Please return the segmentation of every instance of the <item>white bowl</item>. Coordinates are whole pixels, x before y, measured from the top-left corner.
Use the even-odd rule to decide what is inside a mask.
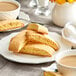
[[[16,9],[11,11],[7,11],[1,12],[0,10],[0,20],[12,19],[16,19],[19,14],[21,5],[20,4],[20,3],[14,0],[0,0],[0,2],[4,2],[2,1],[6,2],[10,2],[15,4],[19,7]]]
[[[76,50],[67,50],[69,51],[66,50],[57,54],[55,60],[56,60],[57,66],[59,72],[62,73],[63,76],[76,76],[76,67],[67,66],[60,63],[59,60],[64,57],[71,55],[76,55]],[[68,63],[68,62],[67,61],[67,63]]]

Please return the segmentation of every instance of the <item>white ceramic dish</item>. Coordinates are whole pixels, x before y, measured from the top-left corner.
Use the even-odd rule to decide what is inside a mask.
[[[19,2],[15,0],[0,0],[0,2],[9,2],[17,5],[19,7],[17,9],[10,11],[5,11],[7,12],[1,11],[0,12],[0,20],[12,19],[16,19],[19,14],[21,6]]]
[[[22,63],[36,64],[48,62],[52,62],[50,61],[54,60],[54,56],[52,57],[43,57],[30,55],[24,54],[15,54],[9,51],[8,49],[9,43],[11,38],[17,34],[17,33],[18,32],[14,33],[6,37],[1,40],[0,41],[0,54],[5,58],[12,61]],[[61,37],[59,34],[53,32],[49,32],[49,36],[59,43],[60,47],[59,51],[63,51],[66,50],[71,49],[71,47],[67,45],[62,42]]]
[[[55,59],[57,64],[58,71],[62,74],[64,75],[62,76],[76,76],[76,67],[68,66],[60,63],[59,61],[63,58],[67,56],[74,55],[76,55],[76,49],[74,50],[68,50],[67,52],[67,50],[59,53],[57,54]]]
[[[52,12],[52,21],[57,25],[61,27],[64,27],[67,22],[72,22],[75,26],[76,24],[76,16],[75,18],[76,12],[76,2],[70,3],[67,2],[61,5],[57,3],[56,4]]]
[[[68,44],[75,48],[76,48],[76,28],[74,24],[73,26],[73,24],[69,22],[65,24],[65,26],[62,31],[62,36],[63,40],[66,40]]]
[[[23,24],[24,22],[24,26],[22,27],[16,28],[9,30],[4,31],[0,31],[1,32],[11,31],[23,28],[24,27],[28,24],[29,20],[30,20],[29,15],[23,12],[20,12],[19,17],[20,19],[19,20],[23,19],[22,20]]]
[[[55,72],[56,70],[57,68],[58,70],[62,75],[63,73],[63,76],[76,76],[76,67],[68,66],[64,65],[60,63],[59,64],[59,60],[63,58],[64,57],[72,55],[76,55],[76,49],[72,50],[70,50],[66,51],[68,50],[58,53],[55,57],[55,59],[56,63],[53,63],[51,66],[45,67],[40,68],[45,71],[50,71]]]

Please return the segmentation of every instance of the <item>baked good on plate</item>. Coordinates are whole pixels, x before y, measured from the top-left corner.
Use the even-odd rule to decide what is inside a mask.
[[[53,55],[55,52],[55,50],[49,46],[48,46],[44,44],[28,44],[24,46],[20,51],[20,53],[29,54],[41,56],[45,56],[49,57]]]
[[[56,51],[59,49],[58,43],[56,43],[56,42],[47,36],[49,35],[45,33],[45,34],[39,32],[34,30],[24,30],[22,31],[18,34],[12,38],[11,39],[9,45],[9,50],[15,52],[25,54],[29,54],[39,56],[47,57],[51,57],[55,52]],[[39,25],[40,27],[42,26],[40,25]],[[29,27],[28,25],[27,29]]]
[[[4,21],[0,21],[0,31],[4,31],[13,29],[17,28],[22,27],[24,26],[23,22],[19,20],[2,20]]]
[[[30,23],[27,28],[27,30],[31,30],[35,31],[39,33],[46,34],[48,34],[48,29],[45,27],[39,24],[34,23]]]
[[[24,30],[22,31],[11,39],[9,45],[9,50],[13,51],[14,52],[18,52],[22,49],[20,48],[24,48],[22,47],[27,43],[25,35],[26,34],[26,30]]]
[[[44,72],[44,76],[63,76],[58,72]]]
[[[27,40],[29,41],[36,42],[47,45],[53,48],[53,49],[58,50],[59,49],[58,45],[53,39],[49,38],[46,36],[38,33],[34,31],[30,31],[32,30],[26,32]]]

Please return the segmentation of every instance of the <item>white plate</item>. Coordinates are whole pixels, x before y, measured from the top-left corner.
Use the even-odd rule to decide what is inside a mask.
[[[1,40],[0,41],[0,54],[5,58],[9,60],[21,63],[37,64],[42,63],[43,63],[52,61],[54,59],[51,57],[43,57],[30,55],[24,54],[15,54],[11,52],[8,50],[10,39],[18,33],[16,32],[17,33],[13,33],[6,37]],[[59,43],[60,46],[60,50],[59,51],[71,49],[71,47],[67,45],[62,42],[61,37],[59,34],[53,32],[49,32],[49,36]]]
[[[23,27],[18,27],[18,28],[10,29],[10,30],[0,31],[0,32],[13,31],[14,30],[20,29],[24,27],[28,24],[28,22],[30,21],[29,15],[23,12],[20,12],[19,17],[20,19],[17,20],[21,20],[24,23],[24,26]],[[21,19],[22,19],[22,20]]]

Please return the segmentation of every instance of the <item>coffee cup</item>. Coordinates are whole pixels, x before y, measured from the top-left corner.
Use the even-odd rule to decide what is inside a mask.
[[[16,19],[19,14],[21,5],[20,4],[20,3],[14,0],[0,0],[0,20],[15,19]],[[3,9],[3,7],[4,7],[4,8]]]
[[[71,50],[69,51],[63,51],[58,53],[55,58],[58,70],[63,76],[76,76],[76,67],[73,65],[72,67],[72,63],[70,67],[68,60],[66,64],[68,65],[66,65],[64,64],[59,61],[62,60],[64,58],[71,56],[76,56],[76,50]],[[71,62],[74,63],[75,65],[75,62]],[[70,59],[71,59],[71,58],[70,57]]]

